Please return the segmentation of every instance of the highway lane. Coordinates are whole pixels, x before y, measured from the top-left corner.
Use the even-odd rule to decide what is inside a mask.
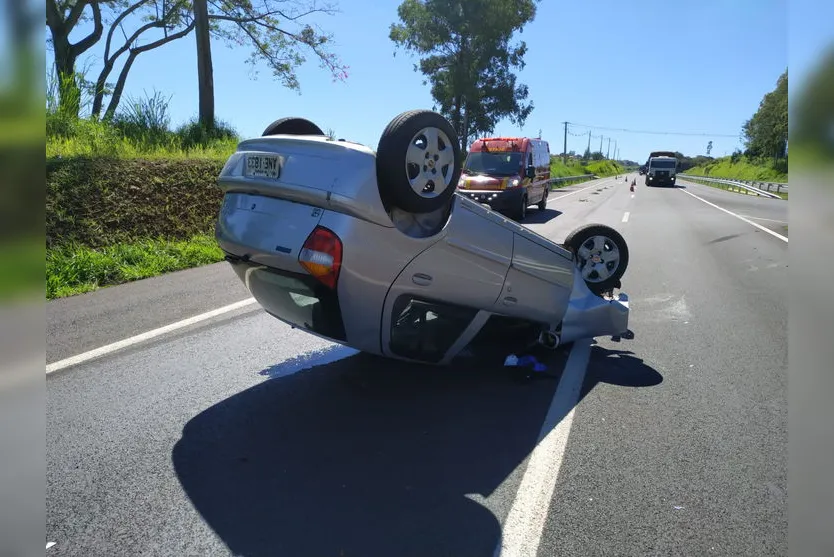
[[[572,227],[590,220],[615,225],[631,243],[632,263],[623,286],[632,298],[634,340],[597,339],[582,374],[583,390],[570,420],[557,412],[553,424],[571,423],[557,476],[536,475],[531,455],[572,352],[560,349],[547,361],[554,377],[527,385],[514,384],[497,365],[439,371],[357,355],[286,327],[252,307],[49,376],[47,506],[48,555],[133,554],[268,554],[421,555],[425,554],[492,555],[496,545],[526,536],[540,555],[639,554],[784,554],[785,309],[783,283],[788,245],[675,189],[638,188],[633,197],[626,184],[607,179],[554,191],[545,212],[531,211],[525,225],[561,241]],[[517,489],[531,475],[556,485],[538,532],[517,520],[531,494]],[[209,292],[224,292],[222,271],[202,273]],[[210,309],[198,295],[181,288],[182,307]],[[156,287],[146,294],[152,299],[165,298]],[[142,332],[128,323],[123,331]],[[173,311],[169,319],[188,317]]]
[[[600,367],[589,366],[587,382],[599,374],[618,376],[622,381],[599,385],[578,406],[559,481],[550,508],[539,555],[785,555],[787,551],[786,477],[787,471],[787,243],[674,189],[638,187],[634,197],[621,189],[585,217],[618,227],[631,245],[632,265],[623,286],[632,298],[631,328],[636,334],[626,347],[599,338],[601,350],[623,351],[663,377],[663,383],[649,389],[626,388],[633,365],[621,363],[614,354]],[[761,200],[743,196],[732,206],[723,199],[733,194],[719,191],[709,200],[752,214]],[[712,188],[691,188],[706,199]]]
[[[784,236],[788,236],[788,201],[737,193],[682,179],[677,183],[694,194],[712,203],[734,212]]]

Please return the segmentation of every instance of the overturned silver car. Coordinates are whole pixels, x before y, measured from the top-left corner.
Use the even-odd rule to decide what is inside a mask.
[[[625,334],[628,326],[628,298],[623,294],[613,297],[628,264],[628,247],[618,231],[594,223],[577,229],[560,245],[493,211],[456,193],[462,162],[458,137],[446,119],[432,111],[416,110],[397,115],[384,130],[376,152],[360,144],[328,138],[313,122],[300,118],[285,118],[272,123],[261,137],[242,141],[217,178],[224,195],[215,235],[229,263],[264,310],[281,321],[318,336],[364,351],[397,359],[448,365],[455,357],[520,331],[527,340],[552,348],[581,338]]]

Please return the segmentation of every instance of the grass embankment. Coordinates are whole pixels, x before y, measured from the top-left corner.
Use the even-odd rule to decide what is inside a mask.
[[[741,180],[783,183],[788,183],[788,175],[773,166],[772,162],[751,161],[744,157],[734,159],[730,157],[722,157],[704,166],[694,167],[687,170],[685,174],[696,176],[703,176],[713,178],[721,178],[733,180]],[[726,185],[692,179],[695,182],[717,188],[748,194],[747,190]],[[779,195],[783,199],[788,199],[788,193],[773,191],[772,193]]]
[[[624,167],[614,161],[607,160],[593,161],[584,164],[580,161],[572,160],[565,163],[558,157],[551,157],[551,177],[558,177],[579,176],[587,174],[594,174],[600,177],[612,176],[625,173]],[[581,179],[559,182],[555,183],[553,187],[558,188],[590,180],[587,178],[581,178]]]
[[[216,179],[225,161],[200,158],[187,158],[187,153],[174,153],[164,158],[75,157],[47,160],[46,239],[46,294],[48,299],[67,296],[222,260],[222,255],[213,238],[213,226],[222,201],[222,193],[215,187]]]
[[[706,165],[692,168],[686,171],[686,174],[706,176],[716,178],[772,182],[788,182],[788,175],[772,166],[772,164],[751,161],[743,157],[739,158],[734,162],[731,157],[722,157]]]

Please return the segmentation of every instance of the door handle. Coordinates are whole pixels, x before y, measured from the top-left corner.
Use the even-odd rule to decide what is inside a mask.
[[[433,280],[431,276],[421,273],[417,273],[412,276],[412,281],[416,284],[422,286],[426,286],[430,285]]]

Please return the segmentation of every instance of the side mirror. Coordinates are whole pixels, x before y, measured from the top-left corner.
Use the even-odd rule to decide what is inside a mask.
[[[526,168],[525,176],[532,179],[535,178],[536,173],[536,169],[535,166],[531,165]]]

